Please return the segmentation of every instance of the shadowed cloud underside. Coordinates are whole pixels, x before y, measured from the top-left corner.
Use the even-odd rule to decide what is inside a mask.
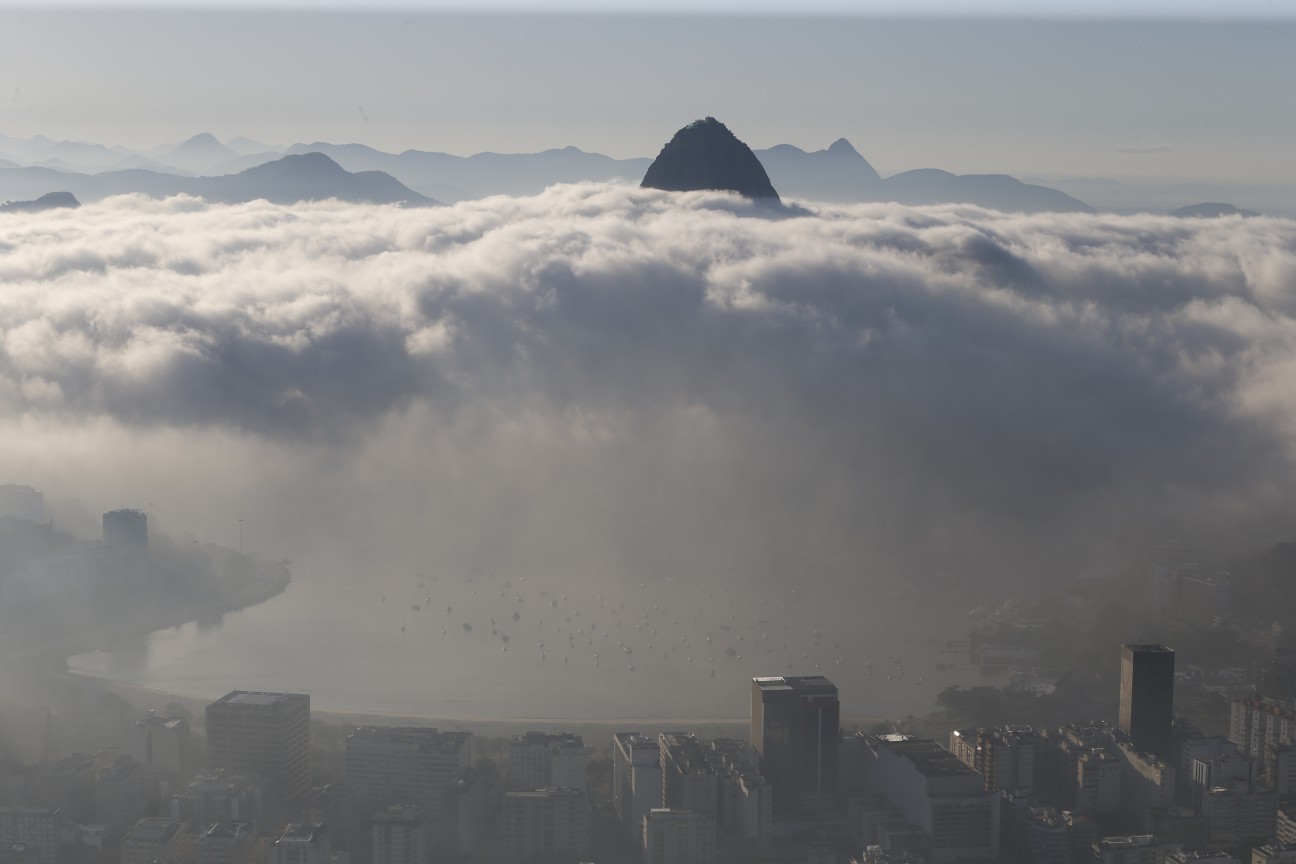
[[[787,552],[806,548],[852,573],[921,569],[941,558],[969,571],[981,555],[1078,560],[1109,538],[1264,527],[1296,501],[1291,442],[1296,439],[1296,222],[1266,217],[1209,219],[1071,214],[1024,217],[965,207],[844,206],[793,219],[765,219],[761,203],[715,192],[666,193],[619,185],[556,186],[541,195],[414,209],[337,203],[216,205],[191,198],[118,197],[72,210],[0,215],[0,427],[8,442],[0,473],[44,487],[101,485],[119,500],[150,501],[178,475],[203,494],[186,505],[258,520],[293,544],[341,542],[358,551],[389,543],[516,551],[519,560],[587,558],[605,564],[678,555],[739,568],[745,580],[786,575]]]

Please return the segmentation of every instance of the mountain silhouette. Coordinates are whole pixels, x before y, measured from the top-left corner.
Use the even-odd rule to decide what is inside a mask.
[[[249,170],[279,163],[286,155],[250,139],[235,138],[225,145],[207,132],[145,153],[81,142],[0,136],[0,166],[0,199],[33,199],[51,189],[66,189],[85,202],[127,192],[158,197],[188,193],[223,202],[267,198],[280,203],[334,197],[342,200],[414,204],[482,198],[491,195],[533,195],[556,183],[643,181],[642,185],[686,189],[729,189],[751,197],[840,203],[893,202],[914,206],[966,203],[1007,212],[1090,212],[1074,185],[1055,188],[1002,175],[959,175],[935,169],[921,169],[883,178],[849,141],[841,137],[826,149],[809,152],[785,143],[753,153],[713,117],[680,130],[655,161],[642,158],[618,159],[568,146],[536,153],[479,153],[466,157],[419,149],[390,154],[361,144],[294,144],[286,151],[289,156],[320,154],[332,160],[303,173],[290,162],[264,174],[243,175]],[[1207,199],[1207,187],[1176,187],[1174,204],[1167,196],[1165,209]],[[1119,197],[1108,194],[1106,208]]]
[[[1171,216],[1190,218],[1216,218],[1235,215],[1248,218],[1261,215],[1259,212],[1240,208],[1228,203],[1212,202],[1206,202],[1179,208],[1171,212]]]
[[[226,146],[209,133],[200,133],[177,145],[168,152],[159,156],[157,161],[179,168],[199,172],[206,172],[214,166],[240,156],[238,152]]]
[[[75,196],[67,192],[49,192],[34,200],[24,201],[15,201],[0,203],[0,212],[12,212],[31,213],[54,209],[73,208],[79,207],[80,203]]]
[[[355,203],[427,205],[438,203],[413,191],[388,174],[376,171],[348,172],[326,155],[316,152],[297,155],[289,155],[235,174],[218,177],[199,178],[191,182],[197,186],[199,194],[207,200],[228,203],[237,203],[264,198],[272,203],[289,204],[303,201],[331,199]]]
[[[788,197],[835,202],[851,202],[871,199],[881,178],[876,170],[845,138],[840,138],[825,150],[808,152],[787,143],[755,152],[768,174],[771,181]]]
[[[641,178],[652,160],[644,158],[615,159],[602,154],[586,152],[571,146],[534,153],[504,153],[484,152],[465,157],[445,153],[410,149],[395,155],[360,144],[338,145],[315,141],[311,144],[294,144],[286,151],[291,154],[315,151],[325,153],[349,171],[379,170],[389,173],[414,190],[441,200],[451,202],[497,195],[533,195],[556,183],[601,182]]]
[[[717,190],[732,191],[753,199],[780,199],[764,167],[752,150],[719,121],[711,116],[689,124],[676,132],[671,141],[664,146],[644,175],[641,187],[673,191]]]
[[[95,201],[114,195],[138,193],[158,198],[187,194],[222,203],[241,203],[261,199],[281,204],[330,199],[353,203],[396,204],[418,206],[439,203],[408,188],[386,173],[369,171],[349,173],[324,154],[308,153],[284,157],[235,174],[212,177],[189,177],[148,170],[136,169],[89,174],[68,173],[40,167],[0,168],[0,196],[16,198],[34,197],[53,187],[66,189],[83,201]]]
[[[997,174],[977,175],[958,175],[938,169],[916,169],[889,177],[881,181],[874,200],[894,202],[914,206],[956,203],[965,203],[1005,212],[1094,212],[1087,204],[1056,189],[1025,183],[1008,175]]]

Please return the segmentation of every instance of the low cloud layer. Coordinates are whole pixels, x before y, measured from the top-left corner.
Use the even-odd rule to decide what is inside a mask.
[[[1178,536],[1218,539],[1281,536],[1296,488],[1292,446],[1296,434],[1296,222],[1268,218],[1201,220],[1109,215],[1012,216],[963,207],[855,206],[778,219],[724,195],[660,193],[621,186],[577,185],[525,199],[493,198],[430,211],[325,204],[212,206],[198,200],[121,198],[71,211],[0,218],[0,426],[13,445],[0,460],[5,479],[90,498],[95,506],[152,502],[175,523],[211,534],[246,516],[267,546],[289,553],[326,543],[406,563],[444,554],[457,562],[495,555],[502,565],[639,569],[731,567],[759,581],[801,571],[901,574],[956,567],[1031,576]]]

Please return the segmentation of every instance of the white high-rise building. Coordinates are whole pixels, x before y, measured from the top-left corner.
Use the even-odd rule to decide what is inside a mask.
[[[187,773],[191,744],[190,723],[181,717],[162,717],[151,713],[146,717],[136,721],[129,732],[127,742],[127,753],[143,765],[160,774],[176,777]]]
[[[0,518],[7,517],[25,520],[35,523],[44,522],[43,493],[31,487],[4,483],[0,488]]]
[[[219,822],[210,826],[199,835],[194,845],[194,864],[249,864],[256,844],[256,836],[253,825],[249,823]]]
[[[286,826],[280,834],[266,849],[266,864],[330,864],[332,850],[327,828],[323,823],[294,823]]]
[[[1229,740],[1233,741],[1244,754],[1264,764],[1267,760],[1268,750],[1277,745],[1296,744],[1296,704],[1263,697],[1250,697],[1236,700],[1232,704]]]
[[[1033,792],[1037,784],[1038,755],[1043,746],[1043,735],[1028,726],[1005,726],[988,729],[975,729],[955,730],[950,733],[949,749],[958,759],[983,775],[986,789],[990,791],[1023,791]]]
[[[1092,748],[1083,752],[1077,760],[1075,780],[1075,799],[1073,812],[1085,815],[1116,813],[1120,807],[1121,779],[1121,763],[1104,749]]]
[[[549,787],[562,787],[587,791],[588,752],[580,735],[565,733],[551,734],[540,732],[529,732],[511,737],[506,778],[506,791],[513,792]]]
[[[149,800],[156,788],[156,783],[140,763],[127,755],[122,754],[96,767],[92,790],[93,794],[95,822],[119,833],[135,823],[149,812]]]
[[[551,788],[505,793],[500,828],[506,859],[511,862],[552,859],[578,861],[588,855],[590,847],[590,807],[585,793],[577,789]]]
[[[667,810],[704,812],[714,820],[718,812],[720,795],[719,762],[718,754],[703,745],[692,732],[662,732],[658,737],[660,759],[663,777],[663,794],[661,806]]]
[[[652,808],[643,818],[643,864],[714,864],[716,856],[714,819],[705,813],[665,808]]]
[[[718,762],[719,784],[718,828],[722,833],[762,846],[768,846],[772,842],[773,810],[773,788],[759,771],[759,755],[750,743],[734,739],[714,739],[705,744]]]
[[[66,826],[59,809],[55,808],[0,806],[0,843],[23,843],[35,847],[37,864],[55,864],[57,851],[61,844],[63,830]]]
[[[147,516],[143,511],[132,509],[120,509],[104,513],[102,519],[104,544],[113,549],[136,556],[145,557],[148,552],[148,533]]]
[[[871,739],[870,753],[872,762],[865,770],[869,793],[882,795],[903,812],[906,819],[930,838],[930,861],[934,864],[966,860],[994,859],[999,855],[1000,795],[984,790],[984,778],[935,742],[902,735],[887,735]],[[1119,790],[1119,775],[1115,787]]]
[[[188,833],[188,826],[184,823],[167,817],[149,817],[140,819],[123,837],[121,848],[121,864],[191,864],[193,849],[193,836]]]
[[[661,807],[663,792],[663,775],[658,742],[638,732],[619,732],[613,734],[613,801],[618,816],[637,847],[641,844],[643,819],[650,809]]]
[[[430,834],[428,821],[416,805],[409,804],[389,806],[375,814],[372,821],[372,842],[373,864],[427,864],[430,848]]]
[[[360,727],[345,740],[345,767],[347,782],[361,808],[368,811],[394,804],[416,804],[433,823],[440,823],[444,813],[446,796],[463,770],[473,763],[473,746],[471,733],[458,731],[443,732],[429,727],[369,727]]]

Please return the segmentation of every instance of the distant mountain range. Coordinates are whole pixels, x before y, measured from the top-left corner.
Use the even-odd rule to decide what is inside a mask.
[[[1219,218],[1227,216],[1239,216],[1247,218],[1259,216],[1259,212],[1239,208],[1231,204],[1215,202],[1208,202],[1182,207],[1172,211],[1171,215],[1180,217],[1193,218]]]
[[[299,143],[284,147],[241,138],[223,142],[207,132],[146,151],[82,142],[58,141],[42,136],[24,139],[0,135],[0,199],[33,199],[50,191],[69,191],[86,203],[116,194],[136,192],[157,196],[187,193],[222,201],[250,200],[249,195],[285,202],[332,197],[344,200],[412,204],[459,201],[497,195],[530,195],[556,183],[624,181],[639,184],[653,160],[645,158],[618,159],[569,147],[533,153],[480,153],[467,157],[422,150],[389,153],[360,144]],[[884,177],[843,137],[824,150],[809,152],[788,144],[754,151],[776,191],[786,199],[842,203],[895,202],[912,205],[967,203],[1008,212],[1088,212],[1092,209],[1165,212],[1223,195],[1226,189],[1184,184],[1176,187],[1130,186],[1107,180],[1022,181],[1005,174],[959,175],[929,167]],[[1263,208],[1266,212],[1296,211],[1294,190],[1269,190]],[[327,156],[327,161],[285,162],[285,156]],[[281,166],[265,174],[247,173],[273,163]],[[1239,187],[1239,194],[1260,194],[1264,190]]]
[[[65,192],[52,192],[41,196],[37,199],[28,201],[9,201],[0,203],[0,212],[23,213],[41,212],[46,210],[78,208],[81,204],[72,194]]]
[[[43,167],[0,167],[0,199],[36,198],[52,190],[69,193],[82,201],[93,202],[112,195],[141,193],[155,198],[186,194],[221,203],[240,203],[260,199],[285,204],[311,200],[336,199],[349,202],[419,206],[440,203],[408,188],[386,173],[376,171],[348,172],[327,156],[318,152],[281,157],[234,174],[209,177],[190,177],[141,169],[131,169],[90,174],[71,173]]]

